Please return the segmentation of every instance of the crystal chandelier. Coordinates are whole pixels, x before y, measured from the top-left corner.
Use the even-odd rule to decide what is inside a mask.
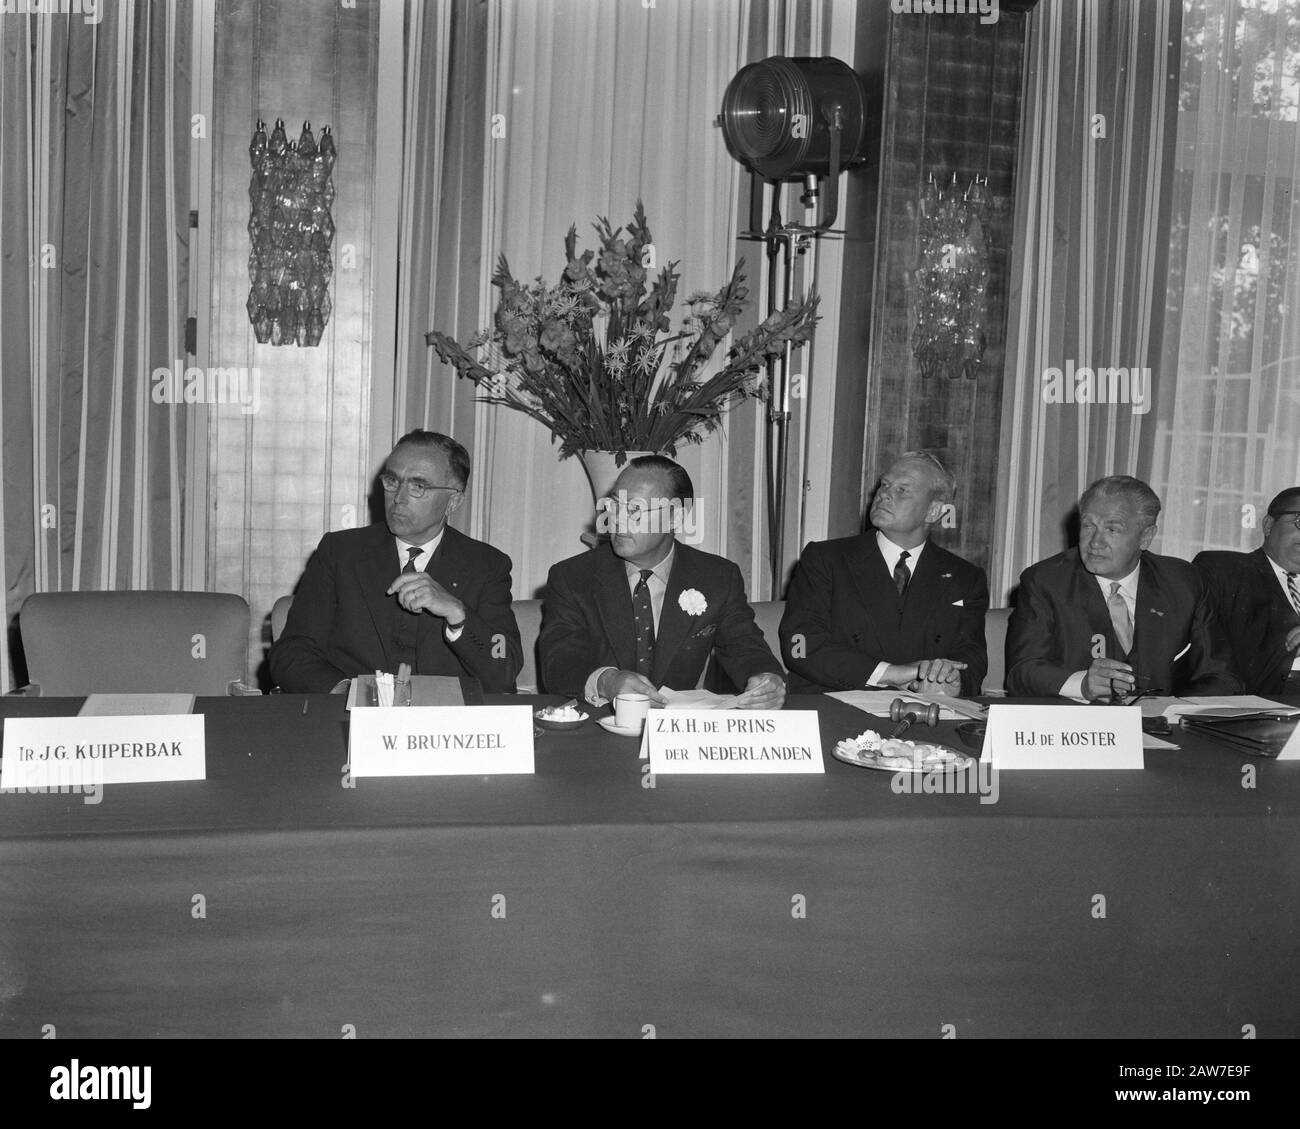
[[[287,140],[283,120],[278,120],[268,139],[264,122],[259,120],[248,151],[252,163],[249,266],[250,286],[247,309],[258,344],[318,346],[331,311],[329,287],[333,266],[331,247],[335,229],[330,210],[335,196],[331,173],[337,155],[330,126],[323,126],[318,144],[307,121],[296,143]]]
[[[986,346],[987,294],[989,271],[988,223],[992,202],[987,190],[987,179],[975,178],[963,193],[958,189],[955,172],[948,190],[940,189],[930,175],[921,198],[920,239],[920,263],[915,272],[917,322],[912,337],[912,348],[924,378],[941,375],[975,380]]]

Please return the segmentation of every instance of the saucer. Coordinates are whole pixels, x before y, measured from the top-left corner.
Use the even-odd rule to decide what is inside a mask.
[[[601,717],[596,719],[599,725],[608,732],[621,736],[634,737],[641,737],[643,730],[643,726],[635,727],[621,727],[617,725],[613,717]]]

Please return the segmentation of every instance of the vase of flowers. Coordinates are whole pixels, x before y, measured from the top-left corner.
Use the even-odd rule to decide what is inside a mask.
[[[699,443],[719,427],[722,415],[740,400],[764,395],[763,369],[768,360],[808,340],[816,322],[817,296],[810,296],[775,313],[733,343],[719,366],[711,364],[717,347],[728,337],[748,298],[742,260],[719,291],[694,293],[685,300],[686,314],[675,333],[670,319],[679,279],[676,262],[668,262],[651,281],[655,250],[641,202],[625,231],[602,217],[594,225],[601,247],[578,252],[576,227],[571,226],[565,240],[566,265],[557,285],[538,278],[526,284],[516,279],[502,255],[491,282],[501,291],[492,326],[475,335],[466,346],[435,330],[425,336],[443,361],[477,385],[485,400],[525,413],[549,428],[561,458],[592,452],[609,453],[616,469],[635,453],[656,452],[674,455],[682,443]],[[588,466],[597,498],[600,487]]]

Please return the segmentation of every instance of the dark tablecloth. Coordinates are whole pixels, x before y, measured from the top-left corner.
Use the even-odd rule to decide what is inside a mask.
[[[350,1025],[360,1035],[820,1036],[1001,1036],[1189,1036],[1300,1036],[1300,765],[1258,760],[1192,739],[1179,751],[1147,753],[1145,772],[1004,772],[996,796],[895,794],[891,774],[844,765],[829,755],[836,741],[870,727],[868,716],[827,698],[791,699],[791,707],[817,707],[827,756],[824,776],[646,777],[635,742],[595,727],[538,738],[536,776],[361,780],[345,788],[346,716],[341,698],[281,696],[198,701],[207,718],[208,780],[109,787],[98,806],[71,795],[0,795],[0,1034],[79,1036],[339,1036]],[[73,712],[71,700],[6,699],[5,716]],[[1245,763],[1256,769],[1255,788],[1242,788]],[[961,745],[948,724],[937,738]]]

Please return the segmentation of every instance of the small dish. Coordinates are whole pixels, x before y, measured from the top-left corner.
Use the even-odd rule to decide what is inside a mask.
[[[586,724],[590,717],[587,713],[579,711],[580,715],[576,720],[554,720],[545,716],[542,709],[532,711],[536,724],[547,730],[559,732],[576,730]]]

